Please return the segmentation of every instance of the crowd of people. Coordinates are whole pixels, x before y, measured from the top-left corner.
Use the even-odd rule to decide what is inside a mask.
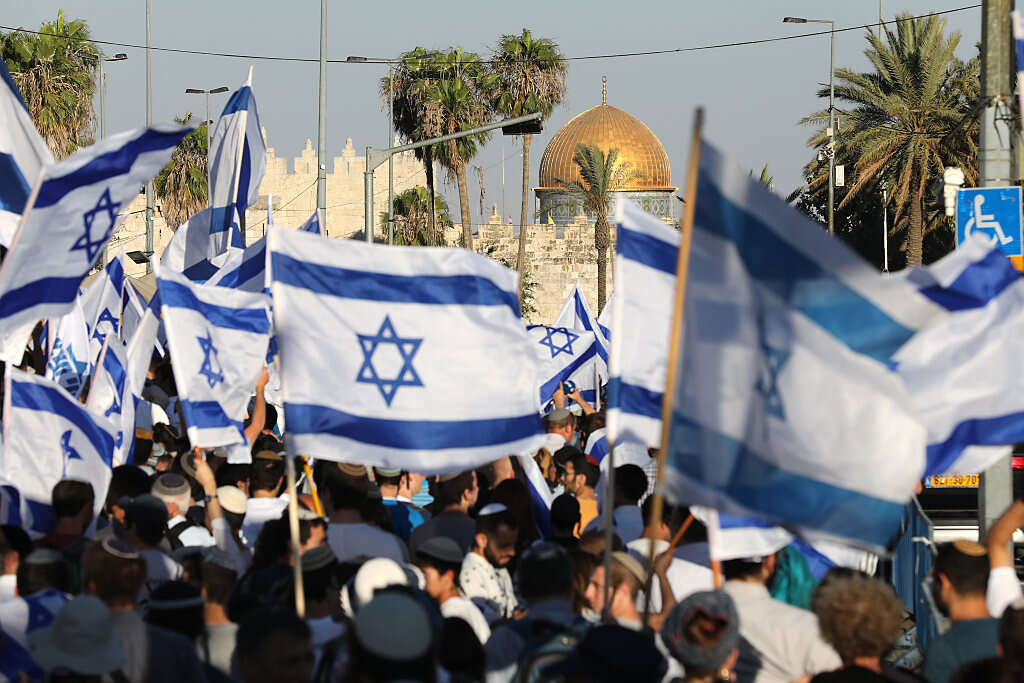
[[[686,507],[665,505],[658,524],[652,525],[656,453],[644,449],[618,448],[611,492],[605,489],[610,459],[594,457],[591,436],[605,425],[602,410],[571,411],[560,394],[557,408],[546,416],[546,446],[532,456],[509,456],[479,468],[435,476],[350,462],[297,460],[296,500],[288,495],[284,449],[276,408],[259,400],[246,427],[253,440],[251,463],[229,462],[222,449],[193,450],[173,418],[173,399],[151,427],[138,433],[134,462],[114,468],[107,492],[82,481],[63,479],[52,489],[53,530],[37,539],[18,526],[0,526],[0,674],[11,680],[160,682],[165,681],[587,681],[950,682],[1024,680],[1024,599],[1007,542],[1024,520],[1024,502],[1015,503],[991,530],[987,547],[965,540],[939,547],[929,579],[936,605],[952,625],[926,649],[917,672],[896,665],[891,654],[914,620],[884,579],[837,566],[816,583],[794,549],[721,562],[718,589],[705,527]],[[525,467],[541,474],[552,504],[539,506]],[[152,395],[174,392],[159,368],[151,375]],[[612,534],[604,529],[603,500],[611,501]]]

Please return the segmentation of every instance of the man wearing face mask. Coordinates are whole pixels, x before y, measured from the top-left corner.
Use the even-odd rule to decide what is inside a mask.
[[[734,601],[739,615],[741,640],[739,647],[739,658],[735,667],[736,680],[742,683],[787,683],[793,680],[840,668],[842,664],[840,657],[821,635],[817,618],[813,613],[772,598],[769,592],[776,569],[776,555],[722,561],[722,571],[726,580],[724,589]]]
[[[513,617],[517,604],[512,579],[506,567],[515,555],[515,548],[518,537],[518,525],[516,519],[504,505],[494,503],[486,506],[479,512],[473,549],[468,553],[463,561],[459,576],[459,582],[465,595],[479,607],[490,624],[500,619]]]

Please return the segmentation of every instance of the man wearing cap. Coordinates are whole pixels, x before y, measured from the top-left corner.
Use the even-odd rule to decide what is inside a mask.
[[[175,561],[159,547],[166,531],[167,517],[167,509],[164,503],[153,495],[145,494],[132,498],[123,498],[120,505],[125,511],[125,529],[123,533],[124,539],[144,561],[147,571],[144,590],[139,597],[144,598],[151,589],[166,581],[179,579],[183,572],[182,565]]]
[[[975,542],[961,540],[940,545],[932,566],[932,591],[939,609],[953,622],[950,629],[930,644],[925,654],[923,674],[930,683],[947,683],[956,671],[972,661],[998,655],[999,620],[990,616],[985,599],[989,570],[989,560],[984,547]]]
[[[125,652],[113,626],[111,611],[98,599],[88,594],[75,598],[63,606],[49,626],[37,629],[28,635],[30,651],[33,658],[46,674],[60,673],[66,677],[71,674],[84,679],[119,672],[125,662]]]
[[[344,627],[339,621],[342,617],[339,593],[341,587],[338,576],[339,564],[329,546],[321,545],[308,550],[302,554],[300,560],[303,579],[303,588],[306,606],[305,618],[311,632],[315,660],[314,669],[319,665],[324,649],[328,642],[341,636],[345,631]]]
[[[254,455],[250,477],[250,497],[247,502],[245,516],[242,526],[242,537],[248,547],[254,548],[260,531],[264,523],[270,520],[279,518],[288,504],[288,493],[280,493],[284,476],[284,461],[280,454],[270,451],[260,451]]]
[[[424,572],[426,592],[439,604],[441,613],[445,618],[456,617],[467,622],[482,644],[486,643],[491,633],[489,625],[478,607],[459,590],[458,578],[463,560],[463,553],[453,539],[442,537],[436,537],[426,541],[416,552],[415,564]]]
[[[479,490],[475,471],[470,470],[459,473],[450,473],[439,476],[433,492],[437,506],[442,511],[414,529],[410,537],[410,546],[413,553],[428,539],[438,536],[453,538],[463,551],[468,551],[473,547],[476,530],[476,523],[469,515],[469,511],[477,502]]]
[[[842,664],[840,657],[822,637],[816,616],[811,612],[772,598],[768,589],[772,582],[776,569],[776,555],[722,561],[722,571],[726,580],[724,590],[733,600],[739,616],[741,638],[736,669],[737,680],[761,683],[781,683],[840,668]]]
[[[477,519],[473,550],[466,555],[461,566],[459,581],[463,591],[482,611],[490,624],[500,619],[513,617],[517,604],[511,577],[506,567],[515,555],[515,548],[518,537],[518,524],[513,514],[502,504],[493,503],[482,509]]]
[[[185,478],[179,474],[169,472],[160,475],[153,485],[152,494],[163,502],[167,509],[168,517],[166,538],[170,550],[173,551],[183,547],[210,546],[215,544],[213,537],[205,527],[198,526],[185,516],[190,506],[191,498],[191,488]]]
[[[366,505],[370,484],[364,466],[344,463],[328,463],[322,468],[318,488],[325,508],[329,513],[329,523],[327,529],[327,542],[340,563],[362,556],[371,557],[387,557],[399,563],[407,561],[408,551],[405,545],[397,536],[367,522],[362,512]]]
[[[395,468],[374,467],[374,472],[376,481],[380,490],[383,504],[387,507],[390,514],[394,533],[408,543],[412,531],[429,518],[429,513],[412,503],[410,498],[399,496],[404,482],[408,482],[413,479],[418,479],[417,491],[422,485],[422,476]],[[412,487],[409,482],[404,485],[408,493]]]
[[[571,444],[575,435],[576,418],[567,408],[562,407],[556,409],[544,417],[546,433],[560,436],[564,443],[561,445]],[[557,446],[554,450],[558,450]]]

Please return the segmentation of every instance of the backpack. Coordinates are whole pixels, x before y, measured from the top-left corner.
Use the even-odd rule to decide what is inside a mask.
[[[526,641],[513,682],[516,683],[535,683],[549,679],[543,674],[546,667],[567,657],[577,646],[591,626],[590,622],[581,617],[568,626],[542,620],[512,623],[508,626],[513,629]]]
[[[161,550],[168,554],[185,546],[180,538],[183,533],[190,528],[197,526],[194,522],[186,518],[169,529],[162,540],[161,538],[159,546]]]

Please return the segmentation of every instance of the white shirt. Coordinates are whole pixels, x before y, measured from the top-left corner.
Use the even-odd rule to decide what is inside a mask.
[[[511,578],[506,568],[496,568],[484,557],[474,552],[469,552],[464,559],[459,576],[459,584],[466,597],[471,599],[479,607],[490,624],[501,618],[512,618],[517,603]]]
[[[387,557],[400,564],[406,562],[408,554],[404,544],[398,537],[379,528],[365,523],[330,523],[327,529],[327,542],[340,563],[360,556],[373,557]]]
[[[248,547],[253,549],[264,523],[270,520],[280,518],[282,513],[288,504],[288,497],[286,493],[276,498],[248,498],[246,505],[246,511],[241,530],[242,537]]]
[[[1024,597],[1021,585],[1013,566],[1004,566],[991,569],[989,574],[986,595],[986,603],[991,616],[997,619],[1001,617],[1006,607],[1018,599]]]
[[[672,561],[665,573],[677,603],[695,592],[713,590],[714,580],[706,543],[693,544],[704,548],[704,562],[700,563],[681,558],[679,553],[686,548],[686,555],[693,555],[692,549],[687,546],[677,547]],[[641,538],[629,543],[627,547],[628,551],[646,566],[649,548],[648,539]],[[660,613],[662,606],[660,582],[655,579],[652,583],[651,600],[651,613]],[[656,556],[667,549],[668,542],[660,539],[656,544]],[[645,599],[642,589],[637,596],[637,610],[643,612]]]
[[[490,627],[479,608],[470,600],[462,596],[450,598],[440,605],[440,611],[443,617],[448,618],[452,617],[462,619],[472,628],[482,645],[486,643],[491,633]]]
[[[739,647],[739,659],[735,668],[736,680],[742,683],[789,683],[795,679],[841,668],[842,663],[837,653],[822,638],[816,616],[811,612],[772,598],[763,584],[740,581],[726,581],[724,590],[733,598],[739,616],[741,641]]]
[[[196,525],[188,526],[177,538],[182,543],[182,547],[192,547],[196,546],[203,547],[211,546],[215,545],[215,540],[208,530],[204,527]],[[168,531],[180,523],[187,521],[185,517],[179,514],[168,521],[167,527]]]
[[[234,560],[237,576],[241,577],[247,570],[251,564],[252,558],[252,550],[245,545],[241,545],[234,539],[229,523],[223,518],[212,519],[213,536],[217,547],[229,554]]]
[[[0,601],[4,601],[16,597],[16,574],[5,574],[0,576]]]

